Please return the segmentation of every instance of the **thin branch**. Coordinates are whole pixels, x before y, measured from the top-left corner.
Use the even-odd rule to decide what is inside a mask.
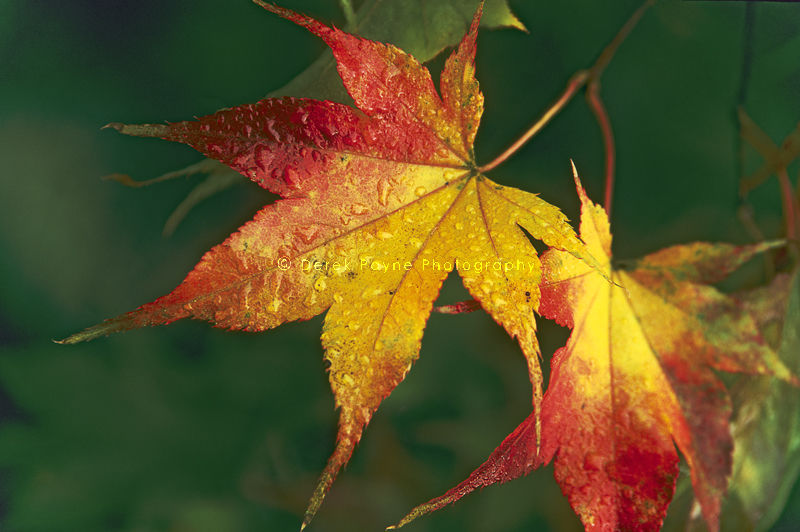
[[[547,125],[554,116],[558,114],[574,95],[586,82],[590,73],[584,70],[576,73],[571,79],[561,96],[547,110],[538,121],[531,126],[528,131],[491,162],[478,168],[478,171],[484,173],[493,169],[502,163],[507,159]]]
[[[615,144],[613,132],[608,114],[603,103],[599,93],[599,82],[594,80],[587,86],[586,99],[591,109],[602,132],[605,155],[605,189],[604,206],[609,219],[611,216],[615,170]]]
[[[548,124],[552,118],[558,114],[581,88],[588,83],[598,81],[604,70],[610,62],[618,48],[631,32],[648,8],[654,4],[656,0],[646,0],[630,17],[607,46],[603,50],[594,63],[589,69],[576,72],[569,81],[563,93],[525,133],[502,153],[489,163],[478,168],[480,172],[488,172],[501,164],[517,151]]]
[[[597,80],[608,65],[619,47],[629,35],[649,8],[655,4],[655,0],[646,0],[630,17],[607,46],[606,46],[590,69],[590,79]]]

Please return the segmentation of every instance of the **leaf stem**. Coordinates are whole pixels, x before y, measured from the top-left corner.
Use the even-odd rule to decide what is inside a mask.
[[[559,113],[579,90],[585,85],[598,81],[604,70],[610,62],[621,43],[625,40],[644,14],[647,9],[654,4],[656,0],[647,0],[632,14],[612,40],[603,50],[594,63],[589,69],[576,72],[569,81],[563,93],[525,133],[507,149],[488,164],[478,167],[480,172],[487,172],[499,166],[547,125],[553,117]]]
[[[599,81],[593,80],[588,85],[586,94],[586,98],[589,105],[601,130],[604,145],[605,157],[605,187],[604,206],[609,219],[611,216],[615,169],[615,144],[613,132],[608,114],[603,103],[599,93]]]
[[[592,80],[599,79],[602,73],[612,59],[620,45],[621,45],[638,23],[644,14],[651,6],[655,4],[655,0],[645,0],[629,18],[615,36],[610,43],[606,46],[590,69],[590,76]]]
[[[586,82],[589,76],[589,71],[583,70],[578,72],[572,77],[563,93],[528,130],[508,148],[491,162],[486,165],[479,167],[478,171],[482,173],[488,172],[501,164],[539,132],[554,116],[558,114],[574,95]]]

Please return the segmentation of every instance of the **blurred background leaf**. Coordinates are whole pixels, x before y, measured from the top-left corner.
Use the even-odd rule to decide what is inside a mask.
[[[99,178],[117,172],[144,179],[199,162],[198,153],[177,144],[124,137],[98,129],[107,122],[178,121],[258,99],[295,78],[325,51],[321,41],[245,0],[24,2],[0,1],[0,152],[3,174],[0,196],[0,417],[0,524],[8,531],[209,531],[294,530],[334,441],[336,415],[321,360],[320,318],[259,334],[220,332],[203,323],[180,323],[65,348],[49,342],[163,294],[176,285],[204,252],[248,219],[272,197],[248,182],[228,189],[195,206],[169,240],[160,237],[165,221],[195,184],[182,179],[133,190]],[[743,3],[662,2],[646,16],[605,73],[602,90],[619,147],[614,219],[616,255],[633,257],[670,244],[693,240],[748,241],[737,218],[736,109],[745,11]],[[431,317],[418,364],[379,411],[347,470],[341,476],[312,526],[317,531],[380,530],[414,506],[458,483],[528,414],[531,388],[518,348],[485,314]],[[588,65],[639,2],[530,2],[508,1],[529,34],[509,28],[480,32],[477,65],[487,110],[475,150],[485,163],[515,139],[555,98],[573,72]],[[502,183],[539,192],[577,220],[577,199],[571,184],[569,158],[573,158],[592,197],[602,196],[603,150],[596,123],[584,102],[577,98],[551,126],[493,174]],[[747,111],[771,138],[782,139],[800,119],[800,38],[800,11],[795,5],[758,4]],[[506,485],[491,488],[414,525],[414,530],[579,530],[579,524],[547,469]],[[774,178],[750,194],[756,219],[766,236],[781,235],[780,199]],[[343,27],[347,24],[335,1],[285,0],[282,4]],[[800,488],[795,485],[775,530],[799,527]],[[545,362],[566,336],[557,326],[541,323]],[[456,302],[464,293],[451,278],[439,303]],[[387,31],[410,27],[399,15],[386,15]],[[430,63],[435,72],[442,67],[441,55]],[[759,281],[758,270],[742,284]]]
[[[800,473],[800,390],[793,386],[760,378],[744,379],[734,391],[739,400],[738,414],[732,429],[735,439],[734,470],[731,482],[733,504],[739,504],[747,518],[741,521],[744,529],[769,530],[784,509],[790,492]],[[773,337],[776,351],[786,365],[796,374],[800,374],[800,277],[795,273],[792,277],[785,273],[777,277],[771,285],[752,292],[745,301],[755,314],[766,318],[762,325],[765,338]],[[772,307],[778,309],[777,316],[770,316]],[[796,508],[789,508],[797,519]]]

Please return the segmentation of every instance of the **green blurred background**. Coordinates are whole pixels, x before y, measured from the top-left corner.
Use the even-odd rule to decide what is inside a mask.
[[[320,40],[244,0],[28,1],[0,0],[0,276],[0,529],[12,531],[212,532],[296,529],[319,472],[333,448],[336,415],[323,367],[319,337],[321,317],[260,334],[229,333],[195,321],[133,332],[73,347],[50,342],[170,292],[206,251],[247,220],[271,197],[245,180],[195,207],[169,239],[161,236],[165,220],[198,180],[182,179],[133,190],[99,178],[117,171],[144,180],[202,159],[194,150],[173,143],[125,137],[99,127],[110,121],[138,123],[182,120],[258,99],[292,79],[324,51]],[[734,110],[740,89],[745,3],[663,1],[646,15],[605,73],[601,86],[617,140],[618,170],[612,226],[617,257],[632,257],[675,243],[696,240],[749,241],[738,218]],[[433,315],[427,327],[419,362],[376,415],[348,468],[340,475],[310,531],[381,530],[413,507],[461,481],[530,411],[530,387],[519,348],[483,313],[458,316]],[[590,63],[639,3],[634,1],[509,2],[530,33],[509,29],[481,31],[476,65],[487,106],[476,148],[480,163],[489,161],[533,122],[562,89],[571,74]],[[540,193],[577,220],[577,199],[570,179],[569,158],[574,159],[591,197],[602,199],[603,153],[599,130],[580,96],[542,133],[491,176],[500,182]],[[800,120],[800,5],[762,3],[755,8],[752,65],[745,104],[750,115],[778,143]],[[410,526],[408,530],[580,530],[548,467],[506,485],[491,487]],[[780,200],[774,178],[751,195],[757,222],[768,237],[781,236]],[[345,21],[336,1],[285,0],[282,4],[343,27]],[[796,486],[775,530],[800,529],[800,487]],[[544,365],[567,335],[557,327],[542,323]],[[679,528],[689,506],[686,497],[676,502],[667,524]],[[450,278],[440,301],[448,303],[464,297],[458,281]]]

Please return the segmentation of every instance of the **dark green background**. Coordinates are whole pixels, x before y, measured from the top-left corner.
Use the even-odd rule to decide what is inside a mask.
[[[212,531],[295,530],[318,475],[333,447],[336,415],[322,364],[319,318],[261,334],[228,333],[194,321],[133,332],[73,347],[49,342],[168,293],[207,250],[252,216],[269,195],[245,181],[195,208],[170,239],[161,238],[162,223],[194,184],[182,179],[135,191],[98,178],[117,171],[143,180],[200,160],[196,151],[173,143],[125,137],[99,127],[108,122],[178,121],[258,99],[293,78],[324,50],[320,40],[244,0],[0,2],[0,295],[0,518],[3,531]],[[624,45],[602,79],[602,90],[617,139],[618,176],[612,225],[617,257],[631,257],[686,240],[749,241],[735,214],[737,195],[734,113],[742,68],[743,2],[664,2],[651,11]],[[519,350],[484,313],[431,317],[418,363],[377,413],[350,465],[340,476],[310,530],[381,530],[411,508],[461,481],[530,411],[530,386]],[[481,30],[476,64],[487,107],[476,147],[479,162],[487,162],[526,129],[559,93],[572,72],[589,65],[639,2],[509,2],[531,32]],[[538,192],[577,220],[577,200],[570,179],[569,158],[574,159],[591,197],[602,199],[603,153],[598,127],[580,96],[546,130],[491,176],[499,182]],[[800,5],[765,4],[757,6],[752,69],[746,103],[747,112],[778,142],[800,119]],[[547,468],[508,484],[490,488],[413,525],[408,530],[565,530],[581,528]],[[780,202],[774,178],[752,194],[757,219],[767,237],[781,236]],[[284,5],[340,25],[345,24],[335,1],[283,1]],[[777,530],[800,527],[800,490],[796,487]],[[545,366],[566,333],[542,324]],[[448,303],[461,297],[458,280],[451,279],[442,297]],[[679,523],[686,508],[678,500],[674,520]]]

